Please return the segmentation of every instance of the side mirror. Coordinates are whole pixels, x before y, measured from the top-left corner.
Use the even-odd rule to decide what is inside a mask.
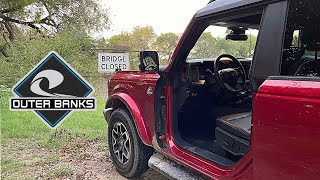
[[[159,71],[159,56],[157,52],[155,51],[140,51],[140,57],[139,55],[140,63],[139,67],[140,71],[145,72],[155,72]]]

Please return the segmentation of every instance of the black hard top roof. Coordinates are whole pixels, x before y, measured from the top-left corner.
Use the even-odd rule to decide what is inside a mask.
[[[215,13],[221,12],[227,10],[241,7],[260,2],[265,1],[267,0],[217,0],[215,1],[210,3],[206,6],[204,8],[200,9],[196,15],[196,19],[197,18],[209,15]]]

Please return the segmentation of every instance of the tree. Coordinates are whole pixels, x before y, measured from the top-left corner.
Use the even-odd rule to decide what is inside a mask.
[[[131,34],[130,35],[130,46],[132,49],[139,50],[146,50],[151,49],[151,47],[156,38],[156,35],[152,27],[150,26],[143,27],[137,26],[138,27],[134,27]]]
[[[196,43],[190,54],[188,58],[190,59],[197,58],[212,58],[217,56],[218,54],[217,47],[216,49],[217,40],[212,36],[210,32],[204,32],[200,37]]]
[[[219,38],[215,38],[208,32],[204,32],[200,37],[191,51],[188,57],[188,59],[200,58],[215,58],[222,54],[230,54],[238,58],[252,57],[253,55],[254,49],[256,44],[257,38],[256,36],[250,35],[249,36],[247,41],[237,41],[227,40],[223,38],[217,37]]]
[[[28,36],[23,37],[19,37],[12,45],[12,47],[8,49],[9,56],[7,61],[0,61],[1,76],[0,79],[1,85],[5,84],[6,85],[11,86],[15,83],[21,78],[41,60],[46,54],[52,50],[55,50],[83,76],[94,75],[98,74],[96,62],[97,62],[96,53],[94,52],[81,51],[81,48],[96,48],[95,42],[92,38],[85,33],[81,32],[72,32],[67,30],[63,30],[53,38],[54,37],[44,37],[40,34],[35,34],[31,40]]]
[[[227,53],[239,58],[248,57],[252,57],[256,43],[258,37],[251,35],[250,34],[247,41],[234,41],[222,39],[223,38],[218,39],[217,43],[217,47],[216,47],[219,52],[219,54],[223,54]]]
[[[115,35],[106,40],[107,46],[108,47],[127,46],[131,50],[145,50],[152,49],[152,45],[154,42],[157,36],[151,26],[147,26],[143,27],[137,26],[136,28],[135,26],[131,32],[123,32],[118,35]],[[138,67],[138,53],[136,52],[132,52],[130,53],[131,65],[131,69],[137,69]]]
[[[36,32],[41,32],[45,35],[54,34],[64,29],[68,29],[75,32],[82,31],[88,33],[98,32],[109,27],[110,20],[109,17],[108,10],[101,8],[96,0],[79,0],[75,1],[63,0],[18,0],[14,1],[10,0],[2,0],[0,7],[0,31],[1,35],[0,46],[0,51],[5,57],[9,56],[6,49],[12,41],[14,41],[17,34],[32,30]]]
[[[147,26],[143,27],[137,26],[136,28],[135,26],[131,32],[121,32],[120,34],[116,35],[113,36],[106,40],[107,45],[108,47],[125,46],[129,47],[132,50],[147,50],[151,48],[157,36],[151,26]]]
[[[153,46],[155,49],[155,50],[159,51],[161,62],[163,64],[167,64],[179,40],[179,36],[177,34],[173,33],[164,33],[157,37],[156,41],[154,42]]]
[[[122,46],[126,46],[130,48],[131,44],[132,44],[131,41],[131,34],[127,32],[123,32],[118,35],[115,35],[106,40],[107,45],[109,48],[113,47]]]

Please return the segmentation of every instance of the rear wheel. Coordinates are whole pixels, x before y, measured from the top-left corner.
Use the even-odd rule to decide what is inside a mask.
[[[133,121],[129,113],[122,109],[116,109],[112,114],[110,118],[108,130],[108,141],[110,154],[114,165],[119,173],[124,176],[129,178],[138,176],[147,171],[149,167],[148,166],[148,161],[153,153],[153,149],[143,144],[137,132]]]

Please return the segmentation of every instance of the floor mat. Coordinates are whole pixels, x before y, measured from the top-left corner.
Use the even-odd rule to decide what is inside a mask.
[[[215,143],[214,138],[205,137],[201,136],[196,136],[188,137],[190,136],[186,136],[182,138],[188,143],[196,146],[211,152],[222,156],[226,156],[226,151]]]

